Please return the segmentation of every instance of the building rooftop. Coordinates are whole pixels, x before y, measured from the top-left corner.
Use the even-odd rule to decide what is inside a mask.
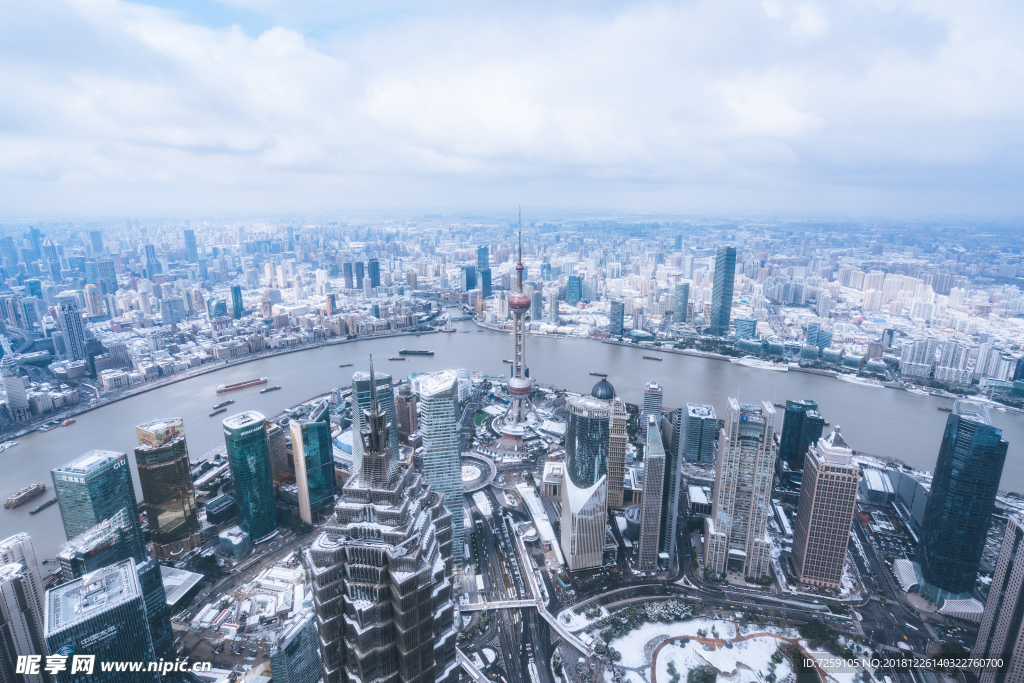
[[[687,414],[692,417],[715,417],[715,414],[713,406],[688,403],[686,406],[687,408]]]
[[[160,565],[161,576],[166,595],[166,603],[172,607],[186,595],[205,577],[201,574],[188,571]]]
[[[446,370],[441,372],[418,376],[416,379],[420,396],[425,397],[439,395],[453,391],[454,382],[457,379],[456,372],[452,370]]]
[[[116,459],[126,457],[124,453],[102,450],[92,450],[87,452],[78,458],[63,466],[54,469],[57,471],[79,474],[88,474],[101,468]]]
[[[264,422],[265,418],[261,413],[254,411],[246,411],[232,416],[222,421],[225,428],[235,430],[240,429]]]
[[[141,595],[133,560],[127,560],[87,574],[80,578],[57,587],[46,593],[46,634],[54,633],[91,618],[96,614],[108,611],[118,605],[132,600]]]
[[[591,392],[592,397],[603,400],[612,400],[615,396],[615,391],[613,385],[603,378],[594,385],[594,386]]]

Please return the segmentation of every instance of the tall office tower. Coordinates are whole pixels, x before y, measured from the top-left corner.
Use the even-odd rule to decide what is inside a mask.
[[[233,319],[241,319],[244,314],[244,310],[242,297],[242,293],[240,285],[232,285],[231,288],[232,310],[232,315]]]
[[[13,357],[13,353],[8,338],[4,335],[0,340],[3,350],[3,356],[0,360],[0,379],[7,398],[7,405],[9,416],[13,422],[22,422],[28,420],[31,416],[25,381],[20,376],[20,370]]]
[[[0,264],[9,269],[15,268],[19,260],[17,249],[13,237],[7,236],[0,239]]]
[[[918,557],[925,585],[920,588],[921,593],[938,605],[950,598],[969,595],[974,588],[1008,447],[1000,430],[990,424],[988,406],[958,399],[948,418],[935,469],[930,494],[925,508],[920,537]]]
[[[361,261],[357,261],[354,263],[356,280],[355,284],[357,289],[363,289],[363,284],[364,278],[365,264]]]
[[[559,301],[557,297],[557,293],[552,292],[549,296],[549,311],[550,323],[557,326],[559,323]]]
[[[148,557],[136,509],[123,508],[115,514],[63,544],[56,555],[64,580],[70,580],[129,559],[133,560],[146,607],[146,616],[152,641],[158,657],[173,657],[173,645],[174,639],[159,561]]]
[[[490,268],[478,270],[481,289],[481,296],[486,299],[492,295],[492,281],[491,279],[492,273]]]
[[[399,440],[408,439],[408,437],[419,429],[417,410],[418,401],[415,395],[403,393],[396,397],[395,402],[395,407],[397,419],[397,429]]]
[[[256,542],[272,534],[277,528],[276,508],[265,416],[252,410],[229,417],[223,421],[227,454],[233,485],[233,491],[240,527]]]
[[[516,268],[517,276],[515,293],[508,300],[508,306],[513,318],[513,348],[511,376],[507,384],[509,395],[509,405],[503,421],[502,432],[504,440],[517,452],[524,451],[525,422],[530,405],[529,398],[533,382],[528,378],[525,357],[525,317],[531,306],[530,297],[524,293],[522,281],[524,266],[522,262],[521,234],[520,233],[519,256]]]
[[[565,464],[568,476],[562,488],[561,544],[569,569],[573,571],[602,566],[607,518],[608,490],[608,459],[612,409],[606,400],[590,396],[568,398],[568,421],[565,440],[566,448]]]
[[[319,642],[317,633],[315,612],[309,609],[290,620],[281,631],[275,646],[270,655],[271,674],[274,682],[285,683],[319,683],[323,674],[319,654]]]
[[[317,539],[304,552],[311,582],[325,683],[348,681],[385,681],[389,683],[456,683],[459,677],[455,648],[453,585],[453,520],[463,515],[461,502],[454,515],[443,505],[444,495],[435,491],[411,465],[399,463],[391,444],[387,413],[373,397],[360,422],[364,456],[363,467],[341,488],[333,516]]]
[[[647,417],[646,434],[646,444],[644,458],[644,478],[637,565],[640,572],[656,572],[659,566],[660,536],[662,526],[663,498],[665,486],[666,455],[662,442],[659,427],[655,417],[652,415]]]
[[[85,328],[77,297],[73,294],[64,294],[57,297],[57,307],[58,324],[64,336],[67,360],[87,360]]]
[[[144,249],[145,253],[145,267],[147,277],[152,280],[156,275],[162,274],[162,266],[156,254],[155,245],[147,244]]]
[[[124,661],[155,661],[157,657],[147,621],[146,606],[133,559],[99,569],[51,590],[46,595],[46,619],[44,636],[48,652],[72,650],[75,655],[95,655],[96,661],[92,675],[63,676],[57,680],[86,680],[107,683],[134,683],[142,681],[157,683],[161,680],[160,672],[102,671],[102,663]]]
[[[194,263],[198,261],[198,250],[195,231],[191,229],[186,229],[183,231],[184,241],[184,257],[186,262],[190,263]]]
[[[767,521],[771,507],[772,470],[776,456],[773,431],[776,411],[768,401],[759,406],[739,403],[736,398],[729,398],[729,411],[719,437],[713,515],[705,518],[705,567],[719,574],[734,572],[743,577],[761,578],[767,575],[771,544],[766,532]]]
[[[614,395],[614,390],[611,384],[602,378],[595,386],[592,391],[592,396],[603,400],[610,405],[612,411],[609,429],[607,498],[609,507],[618,508],[623,507],[623,494],[626,456],[628,437],[627,431],[628,417],[624,401]]]
[[[347,290],[351,290],[355,288],[353,276],[353,263],[347,261],[342,264],[343,268],[343,274],[345,283],[345,287]]]
[[[489,269],[489,250],[487,246],[479,246],[477,250],[477,266],[478,270]]]
[[[609,334],[612,336],[622,336],[624,332],[624,304],[622,301],[614,300],[610,302],[609,327]]]
[[[43,256],[42,245],[43,238],[40,230],[35,227],[30,227],[28,234],[28,239],[34,252],[36,258],[39,258]]]
[[[300,517],[307,524],[314,524],[316,514],[320,511],[332,507],[334,502],[335,488],[333,453],[329,407],[329,401],[324,400],[314,406],[306,420],[289,420],[293,448]]]
[[[683,454],[686,462],[703,465],[713,465],[716,456],[715,451],[715,446],[718,436],[718,422],[713,406],[687,403],[684,423]]]
[[[0,658],[0,680],[30,683],[44,683],[46,677],[42,674],[16,674],[19,656],[41,655],[45,653],[45,645],[43,635],[42,611],[33,606],[28,598],[33,590],[32,578],[20,563],[5,563],[0,566]]]
[[[287,450],[287,432],[284,428],[272,421],[267,421],[266,425],[267,429],[268,447],[270,456],[272,477],[276,477],[285,472],[294,473],[294,466],[290,455]]]
[[[1024,521],[1018,512],[1009,517],[989,591],[977,638],[969,656],[973,659],[1003,659],[1003,668],[973,669],[981,683],[1021,683],[1024,679],[1024,560]]]
[[[801,400],[787,400],[779,448],[779,459],[786,464],[790,472],[800,472],[804,466],[804,459],[809,447],[818,441],[823,432],[824,420],[818,411],[818,404],[815,400],[805,399]],[[799,483],[801,477],[797,474],[792,474],[792,480]]]
[[[676,283],[674,290],[673,319],[673,323],[687,322],[688,318],[689,292],[689,282]]]
[[[419,384],[420,426],[423,442],[423,470],[426,481],[434,492],[442,496],[445,505],[452,513],[452,559],[455,566],[462,567],[464,533],[463,490],[456,405],[456,372],[448,370],[427,378]],[[388,424],[388,429],[393,432],[393,427]]]
[[[101,231],[95,230],[90,231],[90,240],[93,253],[95,255],[103,253],[104,248],[103,243],[102,235]]]
[[[201,545],[193,482],[182,418],[166,418],[145,423],[136,427],[138,443],[134,451],[145,509],[153,543],[153,555],[166,560]]]
[[[656,420],[656,424],[660,427],[663,405],[663,391],[661,385],[656,382],[648,382],[645,387],[643,405],[641,417],[641,436],[646,442],[647,436],[647,428],[650,423],[649,418],[653,416]]]
[[[135,511],[138,506],[126,454],[111,451],[91,450],[64,466],[53,469],[51,473],[66,536],[69,540],[86,531],[125,508]]]
[[[54,282],[60,282],[62,279],[60,262],[56,245],[55,246],[47,235],[43,241],[42,245],[43,255],[47,264],[48,270],[51,277]]]
[[[566,286],[566,302],[571,306],[576,306],[582,298],[582,280],[581,276],[571,275],[568,278]]]
[[[721,246],[716,255],[710,319],[708,333],[719,336],[726,336],[729,328],[734,286],[736,257],[736,247]]]
[[[8,564],[15,563],[21,565],[29,581],[25,586],[26,599],[31,607],[36,613],[36,623],[41,627],[43,620],[44,590],[40,571],[31,537],[26,533],[22,532],[0,541],[0,564]]]
[[[368,260],[368,274],[370,281],[370,286],[375,288],[380,286],[381,281],[380,274],[380,266],[379,259],[373,257]]]
[[[461,276],[462,274],[462,290],[467,292],[475,289],[477,285],[477,271],[475,267],[476,266],[469,265],[463,266]]]
[[[391,375],[386,373],[374,373],[374,379],[377,398],[380,405],[388,414],[388,429],[394,431],[389,436],[389,441],[394,451],[399,453],[399,442],[397,433],[394,392]],[[358,371],[353,374],[352,381],[352,409],[353,419],[352,428],[354,434],[358,434],[364,426],[361,422],[364,411],[369,408],[371,399],[371,376],[369,372]],[[353,439],[352,450],[352,474],[356,473],[361,466],[362,458],[362,442],[358,439]]]
[[[852,460],[853,452],[841,435],[838,425],[830,435],[820,438],[810,446],[805,461],[803,481],[798,506],[792,553],[796,579],[802,583],[833,589],[840,589],[860,478],[859,466]]]
[[[664,445],[665,440],[661,432],[661,416],[652,416],[652,422],[661,451],[665,455],[663,483],[661,520],[659,534],[659,552],[668,556],[667,568],[673,567],[676,559],[676,530],[679,513],[679,504],[681,484],[681,467],[682,459],[678,450],[673,452],[666,452]],[[649,433],[647,442],[651,442],[654,437]],[[651,432],[651,425],[647,430]]]

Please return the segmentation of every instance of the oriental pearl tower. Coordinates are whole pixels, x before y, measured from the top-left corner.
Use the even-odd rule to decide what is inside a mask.
[[[510,398],[509,407],[504,417],[504,424],[502,428],[503,440],[515,442],[513,448],[521,451],[532,383],[526,375],[525,354],[525,316],[531,305],[530,297],[523,292],[523,271],[521,233],[521,217],[520,225],[516,282],[516,292],[509,297],[508,305],[513,318],[513,337],[514,343],[512,373],[507,385]]]

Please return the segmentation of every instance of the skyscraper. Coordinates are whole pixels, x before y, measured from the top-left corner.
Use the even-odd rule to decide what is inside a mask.
[[[15,422],[22,422],[28,420],[31,415],[25,381],[20,376],[20,370],[13,357],[13,353],[7,336],[2,336],[0,340],[3,350],[3,356],[0,360],[0,381],[7,397],[7,407],[10,419]]]
[[[136,683],[142,681],[160,682],[159,672],[101,671],[101,663],[121,661],[153,661],[157,658],[146,617],[146,607],[133,560],[126,561],[100,569],[51,590],[46,595],[45,643],[50,653],[69,647],[77,655],[96,655],[95,669],[91,675],[68,676],[60,680],[86,679],[106,683]]]
[[[94,256],[103,253],[104,249],[101,230],[94,230],[90,232],[90,241]]]
[[[356,283],[356,289],[363,289],[363,284],[364,278],[365,264],[361,261],[357,261],[354,263],[355,269]]]
[[[376,394],[379,406],[388,413],[388,427],[393,433],[389,434],[389,441],[394,451],[399,453],[399,442],[395,425],[397,424],[395,409],[394,392],[391,374],[376,372],[374,376]],[[371,390],[370,373],[365,371],[357,371],[353,374],[352,381],[353,420],[352,427],[354,435],[360,433],[364,426],[361,422],[365,410],[369,409],[371,398]],[[362,457],[362,441],[354,437],[352,445],[353,475],[361,467]]]
[[[42,610],[37,609],[27,598],[33,593],[32,578],[22,564],[16,562],[0,564],[0,635],[0,681],[23,681],[27,683],[45,683],[44,675],[16,674],[19,656],[41,655],[46,651],[43,632]]]
[[[347,261],[342,264],[343,268],[343,275],[346,289],[350,290],[355,288],[355,284],[353,278],[353,265],[351,261]]]
[[[663,486],[661,500],[662,508],[660,516],[659,541],[659,552],[668,556],[668,562],[667,566],[671,568],[675,564],[676,544],[676,531],[678,516],[681,481],[681,456],[678,451],[667,452],[663,445],[665,440],[661,432],[662,415],[652,415],[648,431],[655,427],[657,440],[665,459],[664,463]],[[653,437],[649,432],[648,443],[652,442]]]
[[[166,418],[145,423],[136,427],[138,443],[134,451],[143,498],[143,502],[152,537],[154,556],[165,559],[201,545],[193,483],[182,418]]]
[[[277,526],[276,509],[267,432],[264,415],[250,410],[233,416],[223,421],[227,454],[233,485],[233,491],[240,527],[256,542],[273,533]]]
[[[663,405],[663,391],[661,385],[656,382],[648,382],[645,387],[642,411],[640,419],[641,423],[640,428],[641,437],[646,441],[647,437],[647,430],[650,423],[649,418],[654,416],[660,431],[660,427]]]
[[[373,257],[368,260],[368,275],[370,279],[370,286],[375,288],[380,286],[381,282],[380,271],[380,266],[379,259]]]
[[[940,606],[947,598],[969,595],[974,587],[1008,447],[1000,430],[990,425],[987,405],[958,400],[948,418],[935,469],[930,493],[924,513],[918,557],[925,583],[919,591]]]
[[[57,297],[57,307],[58,324],[64,336],[67,360],[87,360],[85,328],[78,299],[74,294],[65,294]]]
[[[195,231],[191,229],[186,229],[183,231],[184,243],[184,253],[185,261],[189,263],[194,263],[198,261],[198,251]]]
[[[292,618],[280,633],[277,643],[270,656],[271,672],[274,682],[285,683],[319,683],[323,674],[319,654],[319,642],[317,634],[315,614],[313,610],[307,610]]]
[[[1019,683],[1024,680],[1024,560],[1024,518],[1019,513],[1010,515],[1000,549],[976,641],[970,655],[971,659],[1003,659],[1003,668],[991,667],[973,670],[982,683]]]
[[[492,273],[490,268],[485,268],[478,271],[481,290],[481,296],[486,299],[492,295]]]
[[[574,275],[569,275],[566,286],[566,302],[571,306],[576,306],[582,298],[582,280],[580,276]]]
[[[637,565],[640,572],[654,572],[658,570],[660,546],[659,539],[662,526],[663,498],[665,486],[665,474],[666,458],[658,423],[653,415],[647,417],[645,454],[644,459],[644,477]]]
[[[155,245],[147,244],[144,249],[145,253],[145,265],[147,277],[151,280],[156,276],[162,274],[162,266],[156,254]]]
[[[838,425],[830,435],[820,438],[810,446],[805,462],[792,548],[792,556],[795,576],[799,582],[832,589],[840,589],[860,478],[859,466],[852,460],[853,452],[841,435]]]
[[[606,400],[592,396],[570,397],[567,402],[568,420],[565,439],[567,476],[562,487],[561,545],[569,569],[573,571],[601,566],[603,559],[608,498],[608,458],[612,408]]]
[[[60,261],[56,245],[50,240],[49,235],[43,238],[42,247],[43,254],[51,277],[54,282],[62,282]]]
[[[361,419],[364,465],[340,490],[334,514],[316,541],[304,551],[311,580],[324,681],[328,683],[347,681],[387,681],[391,683],[457,683],[459,676],[455,647],[453,576],[453,520],[462,516],[461,502],[455,515],[444,506],[444,494],[433,491],[423,475],[407,464],[399,463],[391,446],[387,412],[378,405],[373,390],[370,405]]]
[[[689,290],[689,282],[676,283],[674,290],[673,319],[673,323],[687,322],[688,318]]]
[[[295,466],[295,474],[298,491],[300,517],[307,524],[314,524],[316,512],[333,507],[335,490],[333,451],[329,408],[330,404],[326,399],[314,406],[306,420],[290,420],[290,425]]]
[[[232,310],[232,315],[233,319],[241,319],[244,314],[244,310],[241,287],[240,285],[232,285],[231,288]]]
[[[137,511],[137,501],[126,454],[110,451],[92,450],[69,463],[51,471],[66,536],[70,540],[123,509]]]
[[[767,574],[771,545],[766,529],[771,506],[772,469],[776,455],[773,431],[776,411],[768,401],[759,406],[739,403],[736,398],[729,398],[729,410],[719,440],[712,516],[705,518],[705,565],[708,570],[720,574],[734,572],[745,578],[759,579]]]
[[[475,289],[477,285],[477,271],[475,266],[467,265],[462,267],[462,289],[467,292]]]
[[[716,256],[711,308],[711,318],[708,333],[718,336],[726,336],[729,328],[734,286],[736,259],[736,247],[721,246],[718,251]]]
[[[805,399],[801,400],[787,400],[779,448],[779,460],[784,462],[790,471],[788,474],[792,481],[800,482],[799,472],[804,468],[804,459],[809,447],[821,437],[824,425],[824,420],[817,410],[818,404],[813,400]]]
[[[612,336],[622,336],[624,331],[624,303],[618,300],[614,300],[610,302],[609,325],[609,334]]]
[[[716,456],[715,446],[718,435],[718,422],[713,406],[687,403],[683,426],[684,433],[683,444],[683,454],[686,462],[703,465],[713,465]]]
[[[7,564],[16,563],[21,565],[23,571],[29,580],[25,587],[26,600],[36,614],[36,623],[41,630],[43,621],[44,590],[40,571],[31,537],[26,533],[22,532],[0,541],[0,564]]]
[[[481,270],[490,268],[489,261],[489,251],[487,246],[479,246],[477,250],[477,268]]]
[[[464,519],[463,508],[463,487],[461,475],[461,458],[457,425],[456,396],[456,372],[447,370],[423,379],[419,384],[420,426],[423,442],[423,470],[426,482],[438,494],[443,496],[444,504],[452,514],[452,560],[455,566],[461,567],[463,560]]]
[[[607,503],[608,507],[619,508],[623,507],[623,495],[626,455],[628,439],[627,430],[628,416],[623,399],[615,396],[614,387],[605,379],[601,379],[592,389],[591,396],[607,403],[611,409],[611,417],[609,425],[608,448],[608,462]]]

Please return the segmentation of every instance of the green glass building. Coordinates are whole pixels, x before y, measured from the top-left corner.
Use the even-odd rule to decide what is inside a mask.
[[[319,511],[333,508],[335,489],[333,450],[329,412],[329,402],[325,400],[314,406],[307,420],[290,420],[300,517],[306,524],[314,524],[314,515]]]
[[[137,515],[138,507],[126,454],[93,449],[70,463],[55,469],[51,473],[66,536],[69,540],[88,530],[126,508]]]
[[[233,483],[233,491],[240,527],[256,542],[273,533],[277,526],[276,508],[268,440],[264,415],[254,411],[249,411],[232,416],[223,421],[228,460]]]

